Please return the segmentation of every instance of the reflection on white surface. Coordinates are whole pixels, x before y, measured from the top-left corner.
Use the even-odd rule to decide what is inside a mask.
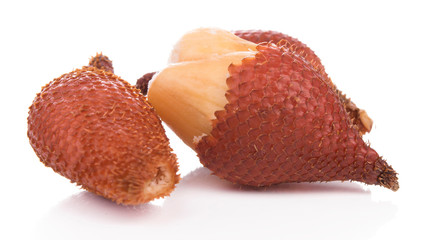
[[[120,206],[88,192],[81,192],[62,201],[48,213],[38,225],[35,237],[50,239],[86,239],[90,237],[105,239],[147,239],[173,236],[177,239],[227,239],[228,237],[254,239],[285,239],[310,237],[317,239],[339,238],[344,239],[367,239],[373,236],[379,228],[396,215],[397,207],[389,202],[376,202],[371,199],[371,192],[364,190],[358,183],[316,183],[284,184],[264,189],[255,189],[234,185],[211,175],[209,170],[201,167],[184,177],[172,195],[158,204],[154,202],[133,207]]]

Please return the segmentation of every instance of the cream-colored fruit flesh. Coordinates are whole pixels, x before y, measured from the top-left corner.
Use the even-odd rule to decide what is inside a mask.
[[[217,55],[221,55],[233,52],[244,51],[256,51],[256,44],[253,43],[240,38],[228,31],[214,28],[200,28],[187,33],[178,41],[174,47],[169,59],[169,63],[175,63],[187,61],[193,61],[208,58]]]
[[[227,102],[225,94],[228,89],[226,84],[226,80],[229,75],[228,68],[230,64],[240,64],[241,60],[250,56],[254,56],[256,52],[246,51],[248,52],[234,52],[223,55],[213,56],[209,58],[197,61],[184,62],[170,65],[156,75],[151,81],[148,94],[148,99],[151,104],[165,123],[190,147],[194,148],[193,139],[210,133],[212,127],[211,120],[215,118],[214,113],[219,110],[223,110]]]
[[[173,168],[172,167],[171,164],[167,163],[157,167],[155,177],[148,182],[146,182],[143,188],[144,190],[143,195],[145,199],[151,199],[151,200],[161,195],[169,192],[174,186],[175,185],[176,173],[175,173],[169,170]]]
[[[239,64],[243,58],[256,55],[256,44],[242,39],[228,31],[212,28],[199,28],[184,35],[174,47],[169,59],[169,66],[154,76],[149,85],[148,100],[166,124],[190,147],[194,148],[194,139],[209,134],[212,129],[211,119],[215,119],[214,113],[219,110],[223,110],[227,102],[225,94],[228,89],[225,81],[229,75],[228,68],[230,64]]]

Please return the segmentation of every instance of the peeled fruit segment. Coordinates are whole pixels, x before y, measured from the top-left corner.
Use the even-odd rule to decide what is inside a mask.
[[[218,176],[234,183],[255,186],[266,186],[287,182],[341,181],[350,180],[383,186],[395,191],[399,188],[397,173],[369,146],[362,139],[359,130],[355,127],[340,95],[330,84],[330,80],[302,56],[286,46],[268,43],[257,45],[256,50],[248,52],[240,61],[224,62],[210,53],[208,60],[201,54],[200,61],[191,61],[169,66],[153,78],[149,91],[149,100],[166,123],[188,144],[196,151],[202,164]],[[217,73],[212,66],[229,71],[227,75]],[[195,131],[191,130],[192,126],[208,126],[206,127],[194,127]]]
[[[223,55],[229,53],[243,51],[256,51],[256,44],[236,36],[225,30],[213,28],[200,28],[187,33],[178,41],[174,47],[169,59],[169,63],[175,63],[187,61],[193,61],[203,59],[212,56]]]
[[[167,196],[172,191],[179,180],[177,160],[171,149],[160,120],[153,109],[146,101],[139,91],[123,80],[111,73],[103,71],[93,67],[85,67],[63,75],[47,84],[36,97],[29,109],[28,124],[28,135],[30,143],[38,157],[45,165],[89,191],[122,204],[131,205],[148,202],[156,198]]]
[[[167,125],[171,127],[180,138],[189,146],[193,147],[193,140],[198,137],[211,132],[211,120],[215,118],[214,114],[216,110],[222,110],[226,104],[225,94],[228,88],[224,80],[228,75],[228,66],[232,63],[240,63],[243,58],[253,55],[255,52],[235,52],[233,53],[217,56],[202,60],[184,62],[170,65],[155,76],[150,84],[148,95],[148,100],[154,107],[159,115]]]

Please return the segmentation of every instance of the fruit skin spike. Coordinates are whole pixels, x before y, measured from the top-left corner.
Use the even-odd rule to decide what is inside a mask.
[[[286,182],[343,181],[348,180],[380,185],[395,191],[399,188],[396,173],[376,152],[364,142],[358,131],[354,128],[342,102],[337,94],[329,85],[328,80],[309,63],[299,55],[284,47],[271,44],[264,44],[257,47],[258,53],[253,57],[244,58],[240,65],[230,65],[227,83],[229,89],[226,94],[228,102],[224,110],[215,112],[216,119],[213,121],[211,134],[203,136],[198,142],[196,150],[202,164],[211,170],[216,175],[234,183],[255,186],[266,186]]]
[[[361,135],[371,131],[373,123],[372,119],[367,114],[365,110],[359,108],[344,94],[340,91],[328,76],[320,59],[309,47],[297,39],[283,33],[274,31],[252,30],[237,30],[232,33],[241,38],[255,43],[270,42],[290,48],[297,54],[301,56],[308,62],[321,74],[327,79],[329,84],[340,97],[341,101],[344,102],[347,111],[353,123],[354,127],[358,129]]]
[[[133,205],[150,201],[156,198],[167,196],[172,191],[179,180],[177,160],[171,149],[160,120],[153,109],[146,101],[139,91],[123,80],[111,73],[103,71],[93,67],[85,67],[63,75],[47,84],[36,97],[29,109],[28,124],[28,135],[30,143],[41,162],[55,171],[91,192],[125,205]]]

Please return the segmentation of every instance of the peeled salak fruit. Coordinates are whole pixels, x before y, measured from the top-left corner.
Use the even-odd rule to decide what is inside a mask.
[[[215,29],[198,29],[187,34],[176,44],[168,67],[154,75],[149,85],[148,100],[162,118],[182,140],[196,151],[202,164],[218,176],[234,183],[253,186],[269,186],[275,184],[289,182],[339,181],[348,180],[383,186],[395,191],[399,188],[397,174],[376,151],[364,142],[358,129],[354,125],[338,92],[331,85],[328,78],[292,48],[280,44],[266,43],[257,45],[250,42],[245,45],[244,40],[226,31]],[[229,42],[228,47],[223,44],[216,43],[210,52],[194,45],[211,45],[220,38],[228,38],[221,42]],[[203,37],[208,35],[209,42]],[[185,40],[190,44],[182,44]],[[190,51],[190,47],[198,51]]]
[[[274,31],[252,30],[239,30],[232,32],[237,36],[254,43],[271,42],[275,43],[278,45],[290,48],[296,54],[298,54],[304,58],[307,62],[313,66],[313,68],[325,78],[334,91],[336,91],[341,101],[345,104],[345,108],[353,124],[359,131],[361,135],[371,131],[373,123],[372,119],[368,115],[365,110],[359,108],[337,88],[328,75],[325,70],[325,68],[321,62],[320,58],[306,45],[297,39],[283,33]]]
[[[237,36],[245,40],[255,43],[272,42],[290,49],[301,56],[312,65],[314,69],[325,77],[333,90],[336,91],[341,101],[345,104],[345,108],[351,120],[354,127],[358,129],[360,135],[370,132],[373,125],[373,121],[368,115],[365,110],[358,108],[355,103],[338,89],[327,74],[323,65],[319,57],[306,45],[297,39],[285,34],[276,31],[250,30],[238,30],[233,32]],[[193,32],[185,35],[171,55],[170,62],[178,62],[174,60],[183,61],[183,55],[191,55],[189,60],[195,60],[206,54],[204,51],[206,51],[210,54],[215,54],[215,50],[220,54],[226,52],[231,52],[237,50],[252,49],[256,47],[241,40],[232,37],[229,33],[214,29],[205,33],[201,36],[196,36]],[[147,95],[148,86],[149,82],[156,72],[151,72],[146,74],[137,80],[136,87],[141,90],[143,95]],[[194,44],[194,42],[201,42],[204,44]],[[180,51],[177,49],[184,49],[184,51]],[[181,52],[181,59],[180,59],[179,52]],[[195,37],[191,38],[192,33]],[[191,40],[193,44],[189,44]],[[207,41],[202,41],[203,38]],[[217,32],[219,34],[212,34]]]
[[[85,67],[63,75],[47,84],[36,97],[29,109],[28,126],[28,135],[30,143],[38,157],[45,165],[89,191],[112,200],[119,204],[132,205],[146,202],[169,195],[179,180],[177,159],[169,145],[169,141],[162,126],[161,121],[154,110],[137,89],[115,75],[94,67]]]

